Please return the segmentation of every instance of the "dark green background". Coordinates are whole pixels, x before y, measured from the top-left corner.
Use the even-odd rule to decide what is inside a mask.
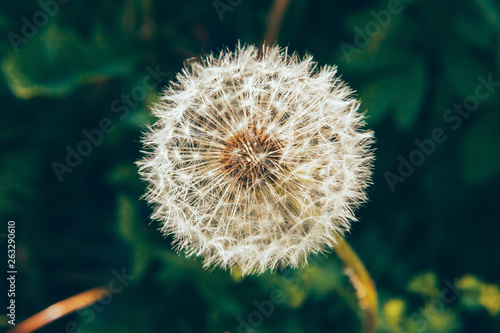
[[[244,0],[219,16],[212,1],[169,1],[151,0],[71,1],[59,7],[58,12],[15,49],[9,41],[13,34],[23,37],[23,26],[44,9],[34,1],[0,1],[0,104],[1,110],[0,215],[5,236],[8,219],[17,221],[17,321],[21,320],[64,298],[110,281],[114,270],[133,275],[134,280],[105,304],[61,319],[47,327],[45,332],[64,332],[68,322],[76,322],[76,332],[238,332],[238,316],[246,320],[257,309],[254,303],[268,300],[273,289],[284,293],[285,298],[263,322],[256,332],[357,332],[360,326],[355,296],[334,253],[317,259],[304,269],[241,279],[221,270],[203,271],[199,259],[188,259],[170,250],[170,239],[161,239],[155,223],[150,224],[151,209],[139,198],[145,189],[134,163],[140,156],[140,134],[153,121],[149,109],[160,91],[160,85],[126,108],[121,94],[131,94],[149,74],[147,68],[158,68],[169,75],[161,84],[165,85],[182,68],[184,59],[233,47],[239,41],[258,44],[264,33],[271,3]],[[380,295],[380,332],[500,332],[499,200],[500,168],[499,112],[500,94],[497,87],[460,125],[442,118],[450,108],[475,94],[479,76],[500,82],[500,3],[494,0],[433,1],[425,0],[400,1],[401,12],[392,14],[383,27],[372,13],[388,10],[388,1],[321,1],[291,0],[278,42],[301,54],[312,53],[319,64],[337,64],[339,74],[356,90],[377,139],[374,184],[370,189],[370,202],[357,212],[360,219],[347,237],[373,276]],[[399,162],[419,148],[414,141],[430,139],[435,128],[441,128],[448,138],[392,191],[386,180],[387,172],[397,173]],[[85,137],[82,131],[96,129],[105,117],[113,127],[82,161],[59,181],[53,169],[53,162],[65,163],[67,145],[74,150]],[[341,47],[356,47],[356,35],[368,28],[375,29],[356,52],[344,53]],[[8,327],[6,316],[0,315],[0,328]],[[452,299],[449,284],[460,287]]]

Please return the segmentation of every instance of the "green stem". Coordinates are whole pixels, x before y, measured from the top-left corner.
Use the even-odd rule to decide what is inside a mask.
[[[376,332],[377,326],[377,293],[375,285],[371,277],[360,259],[344,238],[339,238],[338,243],[335,247],[336,252],[345,265],[345,271],[356,291],[359,306],[362,312],[362,333],[371,333]]]

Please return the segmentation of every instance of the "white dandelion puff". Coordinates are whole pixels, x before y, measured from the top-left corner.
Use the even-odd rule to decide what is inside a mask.
[[[164,92],[160,103],[152,110],[158,120],[144,137],[145,156],[139,163],[141,176],[149,183],[146,198],[154,207],[153,219],[161,222],[161,231],[166,235],[173,235],[176,248],[190,255],[204,257],[204,267],[217,266],[224,268],[239,266],[243,274],[256,273],[287,266],[295,267],[306,262],[309,255],[333,247],[354,220],[353,210],[367,199],[365,191],[370,181],[373,156],[370,146],[374,133],[363,129],[363,117],[358,111],[359,102],[351,96],[351,91],[336,75],[336,68],[331,66],[318,68],[311,56],[300,58],[277,46],[258,49],[253,46],[238,46],[234,52],[225,51],[188,64]]]

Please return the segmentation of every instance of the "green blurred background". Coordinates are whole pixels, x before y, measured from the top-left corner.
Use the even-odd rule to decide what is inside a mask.
[[[145,188],[134,163],[140,156],[140,133],[154,121],[149,110],[163,86],[179,72],[185,59],[234,46],[239,41],[258,44],[264,34],[271,3],[246,0],[165,1],[153,0],[68,1],[0,1],[0,104],[1,108],[0,207],[2,251],[6,251],[7,220],[16,220],[17,260],[17,322],[58,301],[93,287],[110,283],[119,272],[134,277],[122,281],[120,290],[94,306],[48,325],[42,332],[247,332],[253,327],[255,332],[357,332],[361,326],[355,295],[334,253],[316,258],[303,269],[241,278],[220,270],[204,271],[199,259],[187,259],[170,249],[171,238],[163,239],[150,219],[151,209],[140,198]],[[347,237],[373,276],[379,290],[379,332],[500,332],[500,230],[499,217],[500,155],[498,129],[500,122],[500,2],[493,0],[429,1],[325,1],[291,0],[278,41],[301,55],[311,52],[320,65],[337,63],[339,74],[355,89],[377,138],[374,184],[370,189],[370,202],[357,212],[360,220]],[[275,292],[283,293],[283,304],[273,304],[273,311],[258,310]],[[72,149],[86,152],[87,156],[73,158],[69,167],[66,158]],[[8,329],[7,317],[1,314],[0,329]],[[429,143],[436,131],[440,132],[439,143]],[[86,145],[87,135],[93,135],[94,143]],[[1,290],[8,290],[2,277]]]

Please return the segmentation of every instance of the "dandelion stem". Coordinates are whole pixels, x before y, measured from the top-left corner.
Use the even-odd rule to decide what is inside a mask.
[[[372,333],[376,331],[377,323],[377,293],[375,285],[370,275],[366,269],[363,263],[345,239],[339,236],[338,243],[335,247],[336,252],[345,265],[345,271],[356,291],[359,306],[362,312],[362,333]]]
[[[362,333],[371,333],[376,331],[377,323],[377,293],[375,285],[370,275],[366,269],[363,263],[348,243],[340,236],[335,250],[345,266],[345,270],[356,291],[359,306],[362,312]],[[261,45],[271,45],[276,42],[282,23],[284,15],[291,0],[274,0],[268,19],[267,29]]]
[[[264,36],[264,40],[262,42],[263,45],[271,45],[276,42],[282,23],[284,15],[289,4],[291,0],[274,0],[272,6],[271,11],[268,17],[267,26],[266,32]]]
[[[103,287],[99,287],[92,289],[73,296],[54,304],[30,317],[15,326],[6,333],[28,333],[33,332],[56,320],[73,312],[89,306],[108,295],[107,289]]]

